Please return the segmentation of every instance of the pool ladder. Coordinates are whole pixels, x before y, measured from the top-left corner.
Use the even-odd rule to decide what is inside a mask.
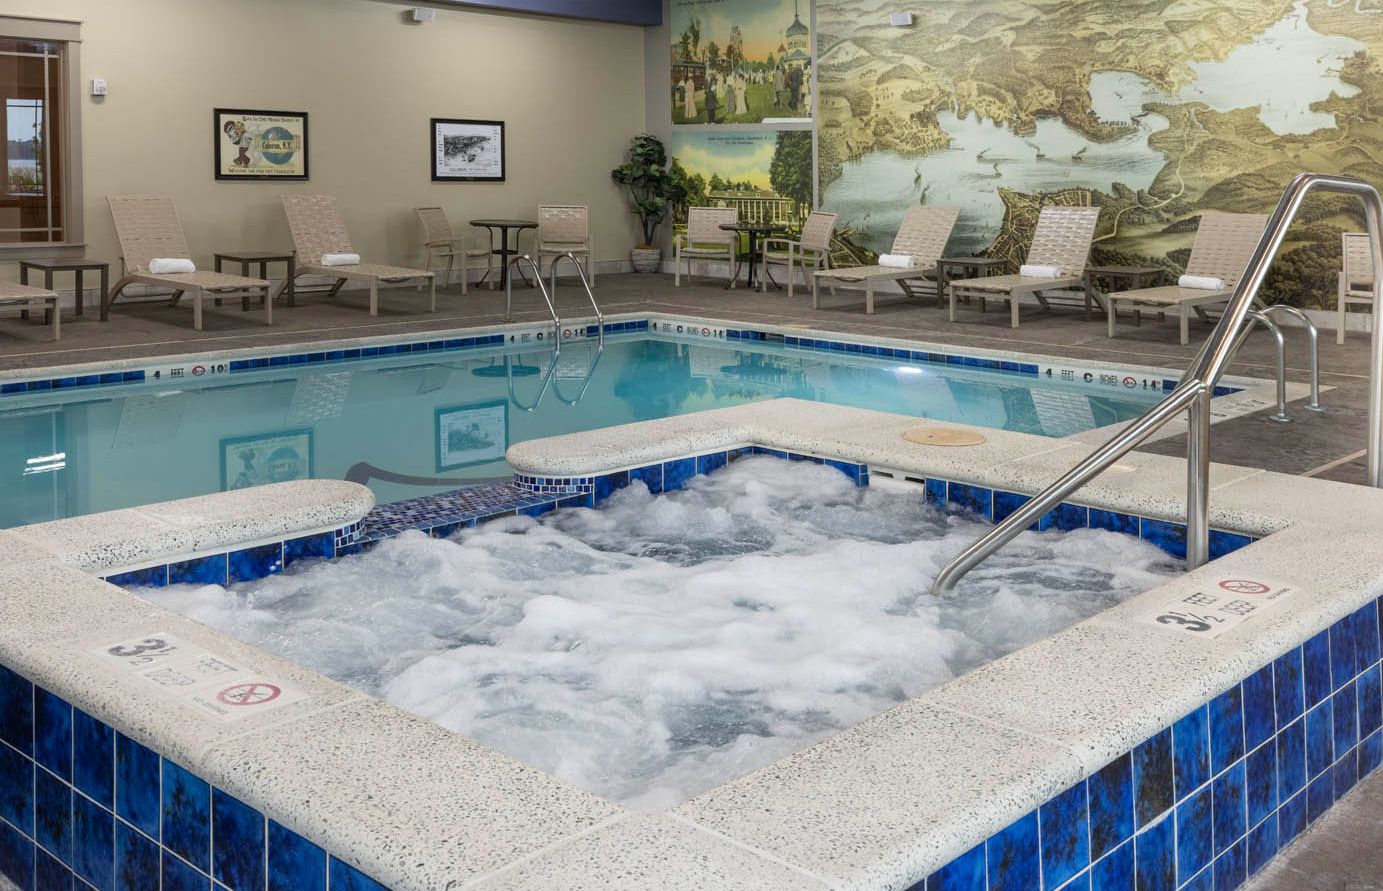
[[[534,283],[542,295],[550,314],[554,326],[553,338],[559,352],[562,339],[561,320],[556,307],[557,285],[557,269],[562,260],[569,260],[575,266],[577,274],[595,314],[598,339],[602,349],[604,344],[604,329],[603,316],[581,262],[572,251],[555,257],[551,265],[551,289],[545,286],[539,264],[528,253],[510,260],[511,272],[505,278],[506,304],[505,321],[512,321],[512,292],[513,270],[522,273],[522,264],[527,263],[534,273]]]
[[[1100,473],[1150,437],[1160,427],[1186,410],[1188,414],[1187,476],[1187,565],[1194,570],[1209,560],[1209,460],[1211,400],[1217,385],[1252,323],[1267,326],[1278,345],[1279,383],[1279,414],[1285,415],[1285,360],[1281,332],[1271,318],[1283,314],[1303,317],[1289,307],[1262,307],[1257,296],[1292,223],[1306,197],[1315,190],[1352,194],[1363,201],[1374,268],[1383,268],[1383,200],[1375,187],[1359,178],[1303,173],[1294,179],[1283,194],[1222,316],[1175,388],[1166,397],[950,561],[931,586],[933,595],[948,596],[963,576]],[[1378,488],[1383,480],[1383,325],[1374,324],[1372,331],[1367,439],[1367,484]],[[1312,374],[1312,407],[1319,409],[1318,365],[1314,357],[1315,328],[1306,327],[1313,349]],[[1383,276],[1375,277],[1374,307],[1383,307]]]

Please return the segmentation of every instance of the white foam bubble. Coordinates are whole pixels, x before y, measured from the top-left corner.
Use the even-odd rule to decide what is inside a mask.
[[[318,670],[587,788],[640,809],[662,808],[732,778],[1144,590],[1178,568],[1163,552],[1139,540],[1098,530],[1024,535],[966,578],[954,599],[921,598],[943,561],[983,532],[983,524],[924,506],[918,489],[858,488],[834,469],[756,457],[694,481],[683,491],[655,498],[639,483],[618,492],[598,510],[569,510],[495,522],[445,541],[407,533],[357,557],[308,565],[245,586],[151,589],[147,595],[192,617]]]

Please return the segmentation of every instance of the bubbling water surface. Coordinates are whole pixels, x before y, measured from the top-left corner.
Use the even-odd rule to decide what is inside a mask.
[[[1181,567],[1161,551],[1137,539],[1099,530],[1024,534],[967,577],[954,597],[940,601],[924,593],[944,561],[984,532],[986,523],[924,505],[920,490],[881,482],[862,489],[830,467],[750,457],[666,495],[652,496],[640,482],[618,491],[597,510],[577,509],[496,521],[443,541],[408,532],[359,556],[296,566],[286,573],[243,585],[147,589],[145,595],[192,618],[298,662],[632,808],[658,810],[741,775],[1153,586]]]

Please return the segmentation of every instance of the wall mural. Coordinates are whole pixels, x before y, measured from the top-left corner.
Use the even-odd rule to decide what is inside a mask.
[[[1288,180],[1299,171],[1342,172],[1383,185],[1383,0],[1212,0],[1199,4],[1121,0],[940,0],[916,6],[913,28],[889,27],[887,0],[819,0],[816,5],[820,200],[826,209],[840,213],[844,233],[837,261],[866,262],[888,245],[907,206],[916,202],[954,205],[963,211],[950,249],[1019,259],[1042,203],[1095,204],[1103,208],[1094,262],[1161,265],[1180,271],[1202,209],[1262,213],[1271,210]],[[1307,204],[1266,286],[1268,301],[1321,307],[1333,304],[1342,230],[1362,229],[1362,215],[1353,199],[1321,195]]]
[[[671,174],[686,188],[687,202],[674,206],[674,223],[685,224],[688,206],[736,207],[741,221],[776,223],[795,228],[810,213],[812,205],[812,163],[811,132],[806,130],[780,131],[710,131],[702,130],[674,131],[669,148],[672,159]]]
[[[672,0],[670,9],[672,117],[673,124],[740,123],[810,119],[812,106],[811,75],[810,0]]]

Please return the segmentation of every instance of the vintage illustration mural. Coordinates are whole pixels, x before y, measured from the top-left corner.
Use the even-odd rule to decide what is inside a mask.
[[[888,244],[906,207],[918,201],[962,208],[951,250],[1020,258],[1037,207],[1045,203],[1094,204],[1104,209],[1093,256],[1098,263],[1184,264],[1201,209],[1266,213],[1292,175],[1305,170],[1349,174],[1383,184],[1383,0],[1212,0],[1193,4],[1128,0],[1076,3],[1052,0],[940,0],[916,6],[913,28],[890,27],[886,0],[818,0],[816,7],[820,198],[825,209],[841,213],[843,253],[863,261]],[[1306,306],[1332,305],[1342,231],[1362,228],[1362,218],[1351,198],[1319,197],[1307,206],[1268,283],[1266,298]]]
[[[812,156],[810,131],[723,131],[691,130],[675,132],[668,149],[673,159],[671,173],[685,190],[687,200],[674,206],[674,223],[684,224],[688,206],[736,207],[741,221],[772,223],[794,228],[810,213],[812,202]]]

